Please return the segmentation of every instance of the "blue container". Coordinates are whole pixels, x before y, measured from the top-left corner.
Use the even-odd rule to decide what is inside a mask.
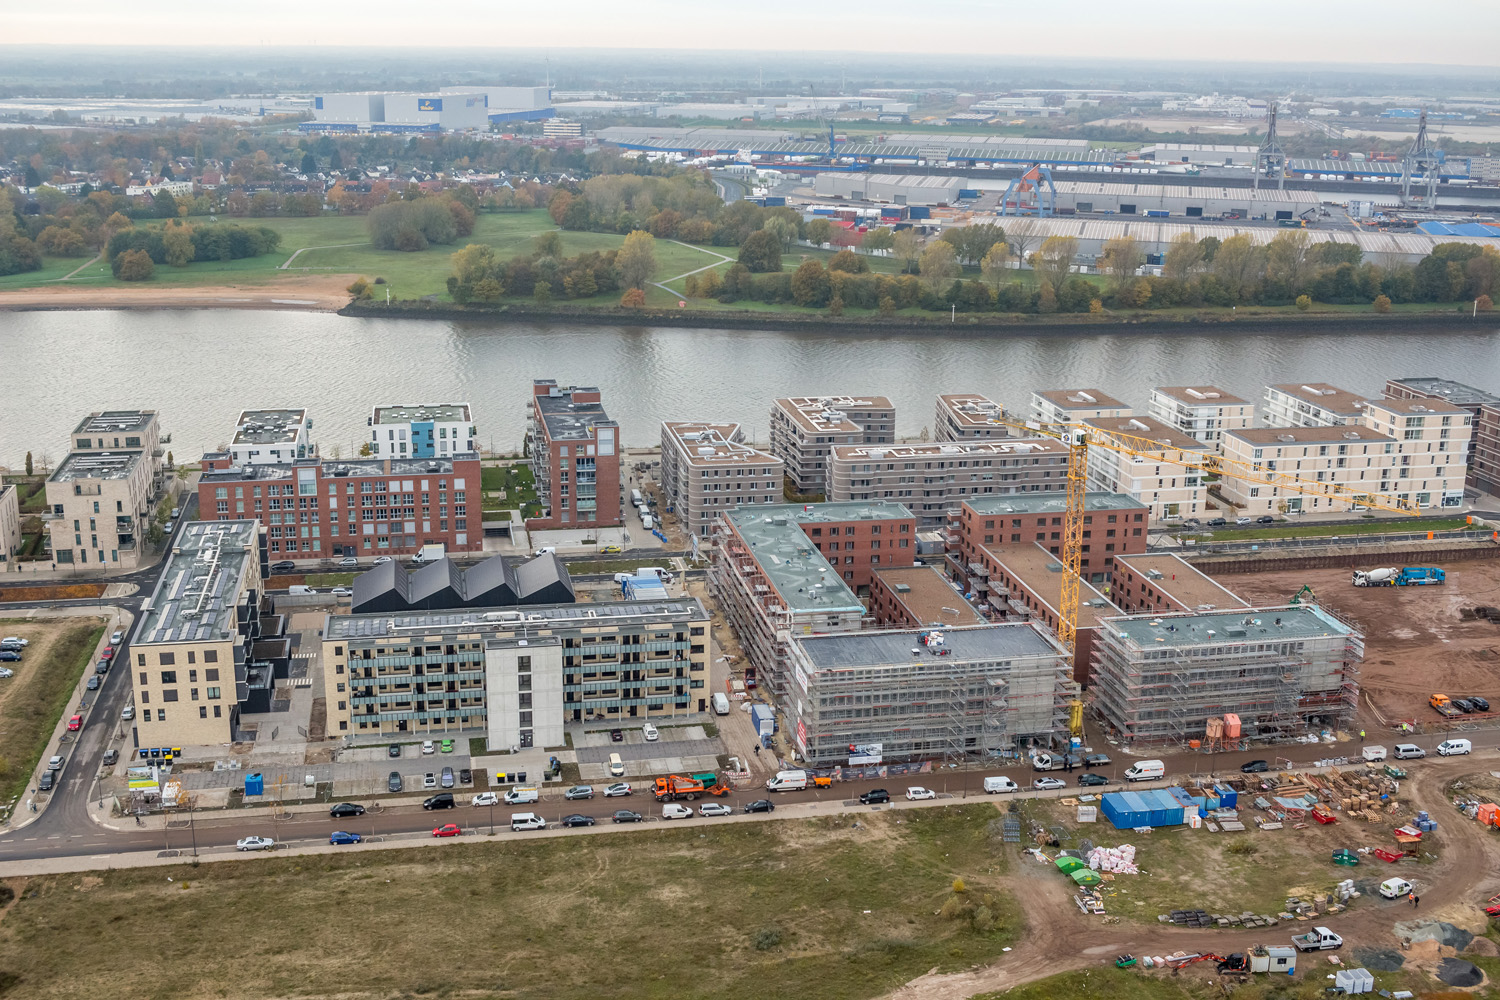
[[[783,196],[766,196],[763,201],[765,207],[782,207],[786,205],[786,198]]]
[[[968,199],[976,199],[982,196],[982,192],[976,189],[960,189],[958,195],[959,198]]]
[[[1238,791],[1226,785],[1217,785],[1214,790],[1220,799],[1220,804],[1222,808],[1237,808]]]
[[[244,794],[247,796],[258,796],[263,795],[264,784],[262,773],[254,773],[245,775]]]
[[[1148,210],[1144,213],[1147,217],[1160,218],[1164,218],[1169,217],[1170,213],[1165,210]]]
[[[908,209],[908,217],[912,219],[930,219],[931,215],[930,208],[923,206],[910,206]]]
[[[1103,794],[1101,808],[1106,818],[1118,829],[1132,829],[1136,827],[1152,825],[1150,811],[1140,794],[1133,792],[1116,792]]]

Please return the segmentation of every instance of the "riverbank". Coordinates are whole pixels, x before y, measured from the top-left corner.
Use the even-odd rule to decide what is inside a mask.
[[[0,311],[212,309],[261,309],[324,312],[336,312],[349,303],[347,287],[355,278],[350,275],[298,275],[265,282],[183,286],[166,286],[149,283],[92,287],[57,285],[0,292]]]

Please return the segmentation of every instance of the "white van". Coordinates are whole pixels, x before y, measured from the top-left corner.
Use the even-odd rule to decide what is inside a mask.
[[[1363,760],[1367,762],[1377,762],[1387,760],[1387,748],[1383,746],[1365,746],[1362,751]]]
[[[644,530],[652,530],[654,526],[654,521],[652,516],[648,515],[643,515],[641,519]]]
[[[503,798],[506,804],[517,804],[534,803],[539,800],[539,790],[535,787],[518,787],[506,791]]]
[[[1413,883],[1398,877],[1393,877],[1382,882],[1378,890],[1380,895],[1389,899],[1395,899],[1405,896],[1413,891]]]
[[[555,546],[545,546],[535,549],[533,555],[536,556],[540,556],[548,554],[556,554],[557,550]]]
[[[1467,739],[1451,739],[1443,742],[1436,748],[1439,756],[1466,755],[1472,753],[1472,742]]]
[[[664,568],[647,566],[645,567],[637,567],[636,572],[636,576],[655,576],[664,582],[670,581],[671,577],[671,573]]]
[[[993,776],[984,778],[983,787],[986,793],[994,794],[1017,791],[1019,787],[1011,778],[1003,776]]]
[[[510,824],[513,831],[545,829],[546,825],[545,820],[537,814],[531,813],[512,814]]]
[[[622,759],[618,753],[611,753],[609,759],[609,772],[611,776],[618,777],[624,776],[625,772],[625,767]]]
[[[1425,750],[1413,744],[1405,743],[1396,745],[1394,754],[1397,759],[1416,759],[1425,758],[1426,754]]]
[[[1128,781],[1153,780],[1163,778],[1165,771],[1164,763],[1160,760],[1142,760],[1133,765],[1124,772],[1123,777]]]
[[[677,803],[668,803],[663,806],[662,816],[666,820],[691,818],[694,814],[692,809]]]
[[[723,692],[715,692],[712,699],[713,707],[715,714],[722,716],[730,714],[730,704],[727,695]]]
[[[781,791],[804,790],[808,785],[808,777],[806,772],[801,770],[779,772],[765,784],[766,789],[773,792]]]
[[[304,596],[317,594],[317,591],[313,587],[305,585],[292,585],[288,587],[288,595],[299,595]]]
[[[632,489],[631,496],[632,504],[638,507],[643,503],[643,499],[641,491],[638,489]]]

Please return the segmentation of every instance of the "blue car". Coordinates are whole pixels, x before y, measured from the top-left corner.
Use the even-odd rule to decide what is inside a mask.
[[[329,843],[334,845],[351,844],[358,844],[362,842],[362,838],[359,834],[341,831],[337,831],[330,835]]]

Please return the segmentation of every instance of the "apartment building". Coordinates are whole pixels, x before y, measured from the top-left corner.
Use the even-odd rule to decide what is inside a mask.
[[[370,453],[373,457],[405,458],[446,457],[479,451],[469,403],[453,404],[412,404],[375,406],[368,422],[371,428]]]
[[[987,620],[971,607],[936,566],[914,566],[882,569],[873,574],[870,598],[870,611],[878,627],[915,628],[929,626],[985,624]]]
[[[559,387],[555,380],[534,380],[528,433],[538,494],[544,508],[541,516],[527,521],[530,529],[619,526],[622,522],[619,425],[605,414],[599,389],[592,387]]]
[[[889,630],[795,638],[790,645],[791,680],[787,732],[805,759],[816,768],[850,764],[851,748],[858,745],[861,760],[897,761],[944,755],[986,754],[1026,744],[1049,745],[1066,734],[1068,688],[1066,655],[1054,638],[1031,622],[954,628]]]
[[[784,466],[780,458],[745,444],[743,431],[738,423],[663,421],[661,433],[661,484],[667,504],[672,507],[687,534],[704,539],[711,538],[718,515],[724,510],[745,505],[780,503],[783,498],[782,489]]]
[[[833,502],[879,500],[892,500],[906,505],[917,517],[920,528],[941,528],[966,496],[1054,491],[1065,487],[1069,457],[1066,444],[1053,438],[1010,439],[932,444],[864,445],[834,446],[829,461],[828,500]]]
[[[1079,423],[1091,419],[1118,418],[1134,416],[1133,409],[1127,404],[1106,394],[1098,389],[1062,389],[1058,390],[1033,391],[1031,399],[1031,418],[1044,423]]]
[[[1304,605],[1175,615],[1153,614],[1106,618],[1095,643],[1093,671],[1094,708],[1122,741],[1173,742],[1204,736],[1208,719],[1237,714],[1244,737],[1297,736],[1317,728],[1338,726],[1353,721],[1358,699],[1358,667],[1363,658],[1363,636],[1355,627],[1321,606]]]
[[[1377,399],[1366,402],[1363,424],[1376,432],[1386,434],[1396,440],[1398,457],[1392,471],[1392,490],[1398,498],[1422,507],[1460,507],[1463,503],[1466,467],[1473,431],[1473,414],[1466,408],[1441,399]]]
[[[1253,403],[1214,386],[1175,386],[1154,388],[1148,403],[1148,413],[1150,417],[1216,450],[1224,431],[1254,426],[1255,408]]]
[[[200,517],[224,521],[252,518],[267,526],[269,552],[276,558],[313,559],[410,555],[426,544],[442,543],[450,554],[483,550],[479,455],[471,453],[443,458],[401,459],[360,459],[339,462],[310,459],[292,463],[237,465],[228,453],[205,454],[198,488]]]
[[[235,431],[227,451],[232,464],[244,467],[263,464],[284,464],[317,457],[317,450],[311,439],[312,422],[305,409],[263,409],[242,411],[237,419]]]
[[[1177,463],[1184,460],[1198,461],[1213,448],[1158,420],[1141,417],[1091,418],[1084,422],[1096,430],[1136,439],[1148,439],[1159,447],[1149,448],[1136,440],[1123,442],[1135,452],[1127,453],[1090,442],[1088,450],[1088,484],[1093,489],[1128,494],[1150,507],[1151,520],[1194,516],[1205,510],[1206,492],[1201,473]]]
[[[982,395],[972,393],[938,394],[933,439],[938,442],[959,442],[1002,439],[1011,435],[1011,429],[1001,421],[1009,417],[1004,407]]]
[[[0,483],[0,563],[5,564],[0,571],[13,569],[16,557],[20,550],[22,539],[18,489],[12,484]]]
[[[786,477],[797,494],[826,494],[829,462],[833,447],[843,445],[875,445],[893,443],[895,439],[895,413],[893,404],[886,397],[820,396],[781,398],[772,403],[770,421],[771,452],[784,463]]]
[[[708,613],[696,598],[683,598],[661,602],[610,602],[517,609],[435,611],[327,616],[322,639],[323,679],[330,733],[403,734],[431,735],[482,730],[491,749],[563,746],[565,722],[671,719],[708,710]]]
[[[1227,477],[1221,481],[1222,495],[1242,513],[1250,516],[1299,512],[1338,512],[1357,508],[1360,497],[1372,492],[1390,493],[1395,488],[1399,457],[1396,439],[1361,426],[1329,426],[1252,428],[1226,432],[1222,443],[1226,459],[1252,465],[1263,477],[1261,481]],[[1288,475],[1326,485],[1340,494],[1335,497],[1309,495],[1281,484],[1281,477]]]
[[[153,498],[152,461],[147,452],[134,450],[117,452],[76,452],[68,455],[46,481],[45,489],[49,511],[43,516],[55,568],[78,567],[128,571],[138,566],[151,519]]]
[[[749,660],[748,677],[756,677],[778,698],[786,694],[786,644],[793,635],[858,630],[867,611],[855,591],[872,586],[874,572],[890,567],[914,565],[916,546],[915,518],[900,504],[880,502],[738,508],[721,514],[716,534],[717,552],[709,574],[710,592],[733,626]]]
[[[1127,614],[1198,612],[1249,607],[1248,603],[1176,555],[1168,553],[1144,553],[1117,556],[1112,579],[1105,589],[1113,603]]]
[[[258,693],[267,708],[276,673],[271,665],[256,662],[255,646],[261,635],[262,554],[259,525],[251,519],[216,522],[191,522],[182,528],[156,587],[142,611],[131,642],[129,670],[136,709],[136,747],[212,746],[232,742],[242,713]]]
[[[1467,484],[1490,494],[1500,492],[1500,396],[1453,380],[1433,377],[1410,377],[1387,380],[1384,394],[1387,399],[1427,399],[1442,400],[1464,408],[1472,416],[1470,444],[1466,457]]]
[[[974,498],[964,501],[947,537],[947,568],[951,578],[968,585],[972,570],[983,569],[983,550],[998,552],[1040,544],[1054,557],[1060,556],[1066,503],[1066,492]],[[1143,502],[1122,493],[1088,492],[1085,497],[1080,573],[1083,580],[1099,586],[1110,577],[1117,555],[1146,551],[1149,509]],[[972,586],[965,586],[966,593],[978,590]]]
[[[153,495],[161,493],[165,479],[165,470],[158,412],[153,410],[115,410],[91,412],[75,428],[70,439],[69,453],[99,454],[133,450],[141,450],[150,464]]]
[[[1356,394],[1325,383],[1271,385],[1266,388],[1264,409],[1262,416],[1265,427],[1332,427],[1360,423],[1364,411],[1364,398]]]

